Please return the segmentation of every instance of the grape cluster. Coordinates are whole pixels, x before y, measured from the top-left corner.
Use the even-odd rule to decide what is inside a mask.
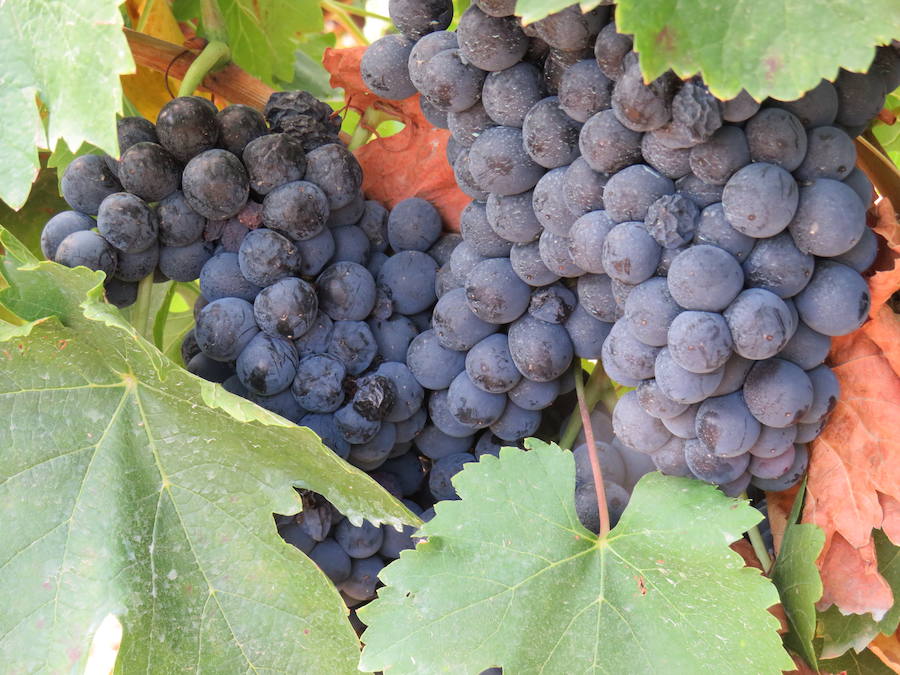
[[[870,301],[862,275],[874,261],[878,242],[864,220],[873,187],[855,164],[854,136],[862,132],[900,81],[900,56],[894,47],[881,47],[868,73],[841,72],[833,84],[825,80],[798,100],[757,102],[744,92],[732,100],[716,100],[699,77],[681,81],[671,72],[645,83],[629,36],[618,33],[608,5],[583,14],[576,4],[524,27],[515,16],[513,0],[475,0],[453,33],[434,2],[429,21],[409,22],[407,3],[392,2],[392,15],[401,33],[374,43],[363,60],[360,73],[371,90],[383,97],[401,99],[419,92],[422,112],[433,125],[451,130],[447,153],[460,188],[473,199],[461,216],[462,242],[438,273],[438,295],[429,347],[447,365],[421,384],[431,389],[432,423],[448,437],[461,437],[485,426],[510,442],[532,433],[566,381],[573,358],[600,359],[612,380],[633,389],[620,399],[613,414],[615,443],[647,455],[663,473],[701,478],[737,495],[752,482],[762,489],[785,489],[800,479],[807,462],[806,444],[819,434],[840,393],[835,376],[824,363],[832,336],[848,334],[865,321]]]
[[[119,160],[106,155],[83,155],[69,164],[62,178],[62,194],[72,210],[56,214],[44,226],[40,244],[46,258],[70,267],[83,266],[106,273],[106,299],[120,307],[132,305],[137,297],[139,282],[152,275],[154,282],[195,280],[208,261],[217,256],[219,276],[226,277],[237,262],[218,254],[237,254],[241,233],[263,224],[268,232],[266,246],[287,245],[287,236],[303,238],[322,229],[329,207],[340,203],[350,209],[350,196],[332,188],[329,180],[349,154],[338,142],[340,123],[329,107],[305,92],[274,93],[263,114],[246,105],[232,105],[220,111],[208,100],[200,97],[178,97],[163,106],[155,124],[141,117],[125,117],[118,122]],[[259,284],[268,285],[257,270],[246,283],[231,280],[245,292]],[[284,213],[303,204],[296,217],[286,218]]]

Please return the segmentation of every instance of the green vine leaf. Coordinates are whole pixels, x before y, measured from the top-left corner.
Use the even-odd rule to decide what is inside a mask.
[[[360,668],[394,673],[479,672],[494,665],[515,673],[736,673],[754,675],[777,673],[793,667],[777,633],[778,622],[766,609],[779,601],[775,587],[756,570],[744,567],[742,559],[727,546],[762,517],[753,508],[697,481],[648,473],[637,485],[625,514],[603,542],[581,525],[574,509],[575,467],[571,453],[532,439],[529,452],[507,447],[500,454],[469,465],[452,480],[462,500],[438,503],[435,516],[419,533],[429,538],[383,570],[378,598],[358,612],[367,628]]]
[[[900,579],[900,547],[893,545],[882,530],[874,530],[873,535],[878,563],[879,572],[891,587],[895,600],[894,606],[878,621],[870,614],[861,614],[843,615],[835,605],[819,616],[819,632],[824,640],[821,652],[823,658],[837,657],[852,648],[856,651],[862,651],[876,636],[879,632],[889,635],[895,632],[900,624]]]
[[[36,261],[22,244],[0,228],[0,243],[6,251],[0,266],[7,287],[0,294],[0,315],[16,322],[0,322],[0,415],[6,421],[0,428],[0,511],[3,515],[3,535],[0,539],[0,662],[5,672],[82,672],[93,632],[107,614],[116,615],[125,629],[116,672],[170,673],[187,669],[202,672],[354,673],[358,657],[358,642],[336,589],[310,560],[277,536],[271,512],[294,514],[302,507],[294,484],[322,493],[353,521],[416,523],[417,519],[373,481],[326,449],[315,435],[178,368],[135,332],[116,309],[102,301],[102,274]]]
[[[60,139],[73,149],[89,142],[117,156],[116,113],[122,111],[122,91],[118,75],[134,71],[134,64],[122,31],[123,22],[118,7],[121,0],[46,0],[42,2],[0,2],[0,105],[4,118],[0,134],[0,152],[4,160],[0,166],[0,198],[16,210],[25,203],[39,169],[38,148],[56,148]],[[48,115],[46,132],[35,97],[41,101]]]
[[[824,545],[825,535],[821,528],[814,524],[802,524],[798,522],[804,498],[805,480],[795,498],[772,574],[772,578],[777,588],[791,629],[788,644],[799,652],[812,667],[816,669],[816,654],[813,644],[816,626],[816,614],[815,603],[821,598],[823,591],[822,580],[815,563]]]
[[[820,660],[819,664],[823,671],[829,673],[841,673],[841,675],[895,675],[895,671],[888,667],[868,648],[858,653],[851,650],[839,658],[824,660]]]
[[[900,4],[892,0],[844,0],[833,2],[786,2],[782,0],[734,0],[725,4],[712,0],[619,0],[615,20],[620,31],[633,34],[645,79],[652,80],[670,68],[684,78],[700,73],[712,92],[721,99],[735,97],[743,87],[758,101],[769,96],[784,100],[794,99],[813,87],[823,78],[834,80],[840,67],[857,71],[866,71],[874,56],[874,47],[900,37]]]

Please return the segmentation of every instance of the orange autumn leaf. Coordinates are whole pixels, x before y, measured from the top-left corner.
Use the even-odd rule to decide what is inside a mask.
[[[344,89],[347,106],[361,113],[372,107],[401,121],[406,127],[398,134],[384,138],[378,138],[357,149],[355,154],[364,170],[363,190],[367,197],[381,202],[390,208],[408,197],[418,197],[428,200],[438,209],[444,221],[445,229],[458,231],[460,212],[471,200],[458,187],[446,157],[446,146],[450,136],[448,131],[434,128],[425,119],[420,109],[418,95],[402,101],[395,101],[379,98],[365,87],[360,74],[360,62],[366,47],[361,46],[347,49],[327,49],[323,60],[324,66],[331,74],[331,85]]]
[[[885,665],[896,673],[900,673],[900,633],[896,633],[889,635],[879,634],[868,647]]]
[[[900,425],[900,318],[886,302],[900,287],[900,230],[893,207],[887,199],[881,199],[874,212],[874,230],[885,239],[885,245],[869,281],[872,294],[870,319],[857,332],[833,340],[829,361],[841,385],[841,397],[823,433],[812,445],[807,497],[803,521],[818,524],[825,531],[826,543],[818,562],[825,588],[819,608],[824,609],[835,603],[844,613],[873,613],[880,617],[895,601],[890,588],[878,572],[872,529],[882,529],[895,544],[900,544]],[[777,510],[782,507],[777,498],[769,502]]]

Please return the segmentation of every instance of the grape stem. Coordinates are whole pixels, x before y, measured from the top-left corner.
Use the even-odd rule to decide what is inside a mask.
[[[154,342],[153,331],[153,323],[149,315],[154,282],[153,279],[154,275],[150,274],[142,279],[139,283],[137,297],[132,311],[133,325],[140,335],[152,343]]]
[[[320,5],[333,13],[337,21],[353,35],[359,45],[367,45],[371,44],[342,3],[334,2],[327,0],[320,0]]]
[[[748,530],[747,534],[752,547],[763,569],[763,574],[768,574],[773,565],[773,561],[769,554],[757,525],[755,525]],[[746,492],[741,495],[741,499],[747,499]]]
[[[377,110],[373,105],[365,110],[365,112],[359,122],[348,145],[348,149],[353,151],[365,145],[376,130],[379,124],[390,119],[395,119],[387,113]]]
[[[608,381],[600,363],[598,362],[590,376],[584,390],[589,412],[593,410],[599,401],[603,399],[604,390]],[[573,410],[560,441],[560,447],[567,449],[571,449],[582,427],[582,419],[579,410]],[[580,380],[581,369],[576,377]]]
[[[575,374],[575,387],[582,424],[584,428],[596,494],[600,524],[599,536],[601,540],[610,532],[610,520],[606,500],[602,472],[597,454],[593,430],[590,418],[590,411],[586,401],[581,368]]]
[[[348,4],[340,3],[339,9],[342,9],[349,14],[359,16],[376,19],[390,24],[392,21],[389,17],[379,14]],[[334,0],[320,0],[320,5],[324,8],[333,11],[334,4],[339,4]]]
[[[200,86],[207,74],[218,67],[222,66],[230,61],[231,54],[230,49],[226,43],[218,41],[210,41],[190,66],[185,74],[178,91],[178,96],[190,96]]]

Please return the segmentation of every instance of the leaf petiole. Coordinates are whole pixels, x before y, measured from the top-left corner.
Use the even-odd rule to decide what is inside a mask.
[[[190,66],[186,72],[178,91],[178,96],[190,96],[202,83],[204,79],[212,70],[227,63],[231,57],[230,48],[224,42],[210,41]]]
[[[580,414],[585,434],[596,494],[600,524],[599,536],[602,540],[610,531],[610,520],[606,500],[601,466],[597,455],[595,441],[588,406],[585,398],[584,385],[582,379],[582,372],[580,368],[575,374],[575,386]]]

